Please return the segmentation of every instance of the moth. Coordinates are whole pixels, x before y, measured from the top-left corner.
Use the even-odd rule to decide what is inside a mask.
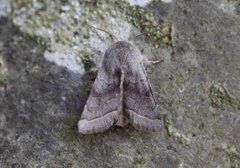
[[[81,117],[78,123],[78,132],[84,134],[90,134],[103,132],[112,126],[115,125],[123,127],[129,123],[136,129],[146,131],[159,131],[163,126],[163,122],[160,116],[160,112],[157,107],[150,83],[143,64],[146,59],[141,53],[138,48],[126,41],[117,41],[106,50],[103,61],[93,85],[89,96]]]

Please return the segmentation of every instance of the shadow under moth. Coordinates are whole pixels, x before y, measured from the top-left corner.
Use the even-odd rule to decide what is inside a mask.
[[[78,123],[78,132],[84,134],[90,134],[103,132],[113,125],[124,126],[130,123],[134,128],[145,131],[159,131],[163,126],[163,122],[160,116],[160,112],[157,108],[150,83],[143,65],[144,61],[147,60],[140,52],[138,48],[128,42],[122,41],[118,41],[110,46],[105,52],[103,61],[93,85],[89,96],[81,117]]]

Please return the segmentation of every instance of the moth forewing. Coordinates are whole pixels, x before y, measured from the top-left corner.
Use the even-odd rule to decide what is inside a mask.
[[[80,133],[89,134],[103,132],[115,124],[120,126],[124,126],[129,122],[137,129],[145,131],[157,131],[162,129],[163,122],[160,116],[160,112],[157,108],[155,99],[153,95],[151,86],[143,65],[143,57],[137,47],[125,41],[118,41],[112,45],[106,50],[103,61],[102,66],[99,71],[86,104],[83,111],[81,118],[78,123],[78,129]]]

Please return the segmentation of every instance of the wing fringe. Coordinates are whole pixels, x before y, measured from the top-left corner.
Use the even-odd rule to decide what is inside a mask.
[[[128,109],[126,109],[127,114],[128,114],[130,119],[130,123],[131,123],[133,127],[139,130],[145,131],[152,132],[160,131],[162,129],[163,125],[164,125],[162,120],[161,118],[157,119],[152,119],[148,117],[140,115],[138,113]]]
[[[109,128],[113,125],[115,120],[117,120],[118,116],[118,111],[114,111],[110,112],[101,117],[90,120],[84,119],[80,119],[78,123],[78,132],[84,134],[88,134],[99,133],[103,132]]]

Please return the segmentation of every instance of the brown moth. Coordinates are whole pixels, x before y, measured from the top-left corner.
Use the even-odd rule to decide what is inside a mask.
[[[131,44],[125,41],[118,41],[110,46],[105,52],[102,65],[99,70],[88,99],[83,111],[81,118],[78,123],[78,129],[79,133],[86,134],[100,133],[108,129],[113,125],[124,126],[130,123],[134,128],[145,131],[159,131],[163,126],[163,122],[160,116],[160,112],[157,108],[150,84],[145,70],[143,64],[146,59],[140,52],[138,48]]]

